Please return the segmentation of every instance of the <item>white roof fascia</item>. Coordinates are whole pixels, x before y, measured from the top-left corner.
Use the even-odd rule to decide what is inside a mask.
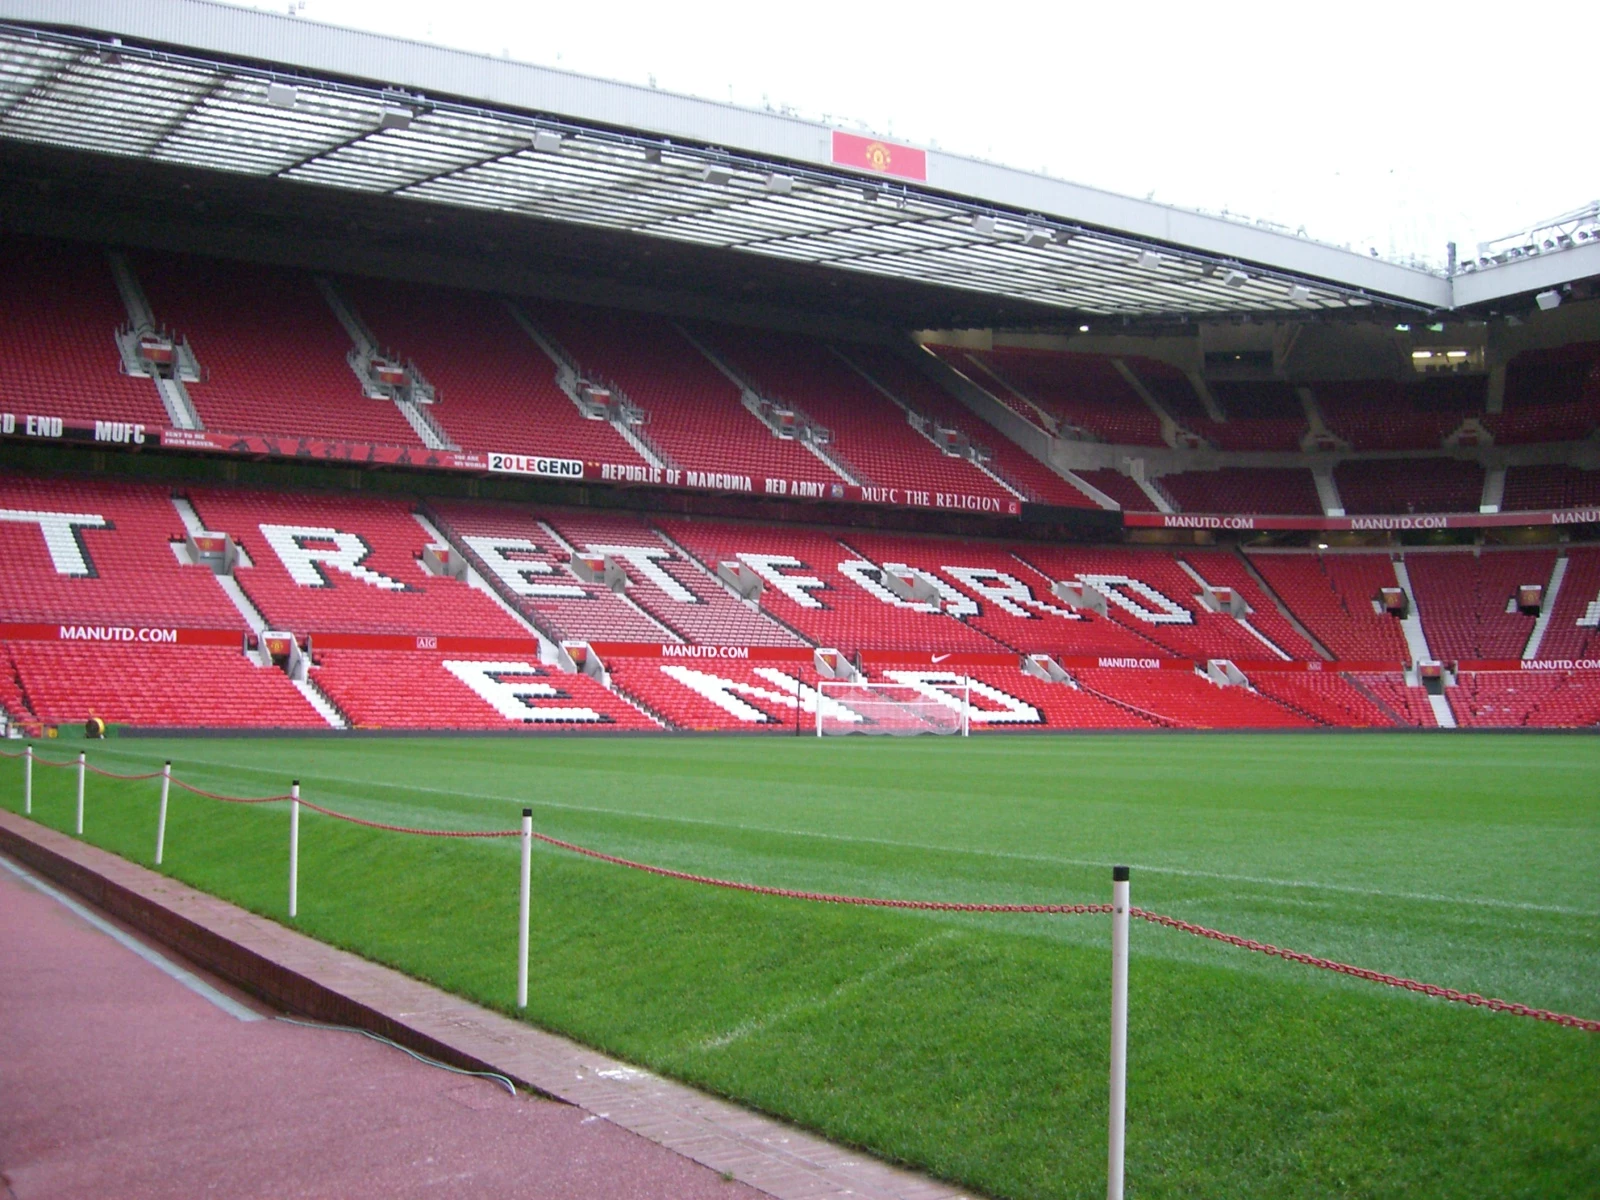
[[[1455,306],[1464,307],[1492,302],[1511,296],[1550,289],[1581,279],[1600,275],[1600,243],[1591,243],[1564,250],[1552,251],[1468,273],[1459,274],[1452,280]]]
[[[76,28],[198,52],[279,65],[292,71],[359,79],[442,98],[455,97],[489,106],[534,112],[839,170],[831,161],[831,127],[792,117],[554,69],[205,0],[0,0],[0,19],[33,25]],[[980,207],[990,205],[1101,228],[1314,279],[1441,310],[1453,307],[1449,279],[1270,229],[1118,195],[1024,171],[930,150],[927,187]],[[905,181],[869,175],[897,187]]]

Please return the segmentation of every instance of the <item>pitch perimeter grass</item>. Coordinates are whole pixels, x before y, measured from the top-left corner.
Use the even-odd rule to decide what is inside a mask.
[[[207,788],[266,795],[298,776],[309,800],[374,820],[462,829],[511,828],[527,804],[540,831],[625,856],[699,873],[817,891],[971,901],[1106,902],[1111,862],[1132,863],[1134,904],[1261,940],[1469,991],[1600,1018],[1600,741],[1574,737],[1209,736],[892,741],[788,739],[132,740],[90,746],[91,760],[124,771],[173,758],[178,775]],[[536,848],[529,1021],[996,1197],[1092,1197],[1103,1189],[1109,986],[1108,918],[956,915],[830,907],[705,888]],[[1135,922],[1132,937],[1128,1171],[1130,1197],[1600,1197],[1600,1036],[1388,990]],[[498,1009],[513,1013],[517,842],[416,840],[304,814],[298,928]],[[174,791],[164,870],[189,883],[286,922],[287,815],[277,809],[227,807]],[[147,866],[153,855],[156,786],[89,778],[86,837]],[[73,772],[35,771],[35,820],[71,830]],[[0,798],[20,811],[20,764],[0,763]]]

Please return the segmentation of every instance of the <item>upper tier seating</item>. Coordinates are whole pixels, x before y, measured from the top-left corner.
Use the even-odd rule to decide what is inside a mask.
[[[1572,659],[1600,657],[1600,547],[1574,547],[1567,553],[1567,568],[1538,652],[1539,659]]]
[[[1261,672],[1251,674],[1251,681],[1258,691],[1321,723],[1337,727],[1361,727],[1394,728],[1396,721],[1344,675],[1330,671],[1296,672]]]
[[[140,254],[133,262],[157,321],[188,338],[206,378],[187,387],[204,426],[210,430],[420,447],[419,438],[392,401],[366,398],[345,357],[353,344],[307,272],[191,256]]]
[[[989,649],[1007,647],[1021,652],[1078,655],[1148,656],[1161,653],[1153,641],[1115,621],[1090,612],[1076,613],[1050,593],[1056,579],[1026,561],[1031,546],[1014,553],[1010,547],[998,544],[845,531],[840,539],[872,563],[892,569],[904,566],[923,572],[948,587],[947,601],[955,601],[956,609],[945,609],[997,641]]]
[[[170,542],[183,539],[184,525],[166,490],[158,486],[0,476],[0,548],[6,566],[0,572],[0,620],[15,622],[115,623],[152,626],[245,629],[243,621],[207,568],[179,565]],[[46,524],[28,514],[60,514]]]
[[[1158,485],[1181,511],[1207,513],[1296,514],[1321,515],[1323,511],[1310,469],[1284,468],[1223,468],[1215,471],[1191,471],[1160,476]]]
[[[837,453],[859,476],[860,482],[884,487],[987,496],[1009,503],[1015,496],[964,459],[948,457],[908,425],[905,413],[829,349],[828,345],[798,336],[721,326],[702,331],[718,352],[768,399],[794,404],[831,431],[830,453]]]
[[[326,723],[281,670],[253,665],[238,649],[207,647],[163,647],[17,641],[4,646],[38,719],[47,724],[79,724],[94,714],[110,724],[166,727],[247,727],[326,728]]]
[[[543,514],[545,521],[578,553],[611,555],[628,575],[628,597],[690,643],[752,646],[802,646],[807,643],[735,595],[708,568],[671,545],[661,534],[632,516],[575,510],[552,510]]]
[[[1543,465],[1508,468],[1502,507],[1503,511],[1523,511],[1567,508],[1600,504],[1600,470],[1584,470],[1562,465]]]
[[[1395,672],[1380,673],[1357,673],[1350,676],[1400,717],[1402,721],[1415,728],[1438,728],[1438,722],[1425,690],[1419,686],[1408,686],[1402,673]]]
[[[340,287],[387,353],[414,362],[438,393],[431,414],[454,442],[466,449],[557,456],[593,461],[641,463],[639,455],[608,422],[586,418],[555,383],[556,365],[520,327],[499,298],[482,293],[354,278],[341,281]]]
[[[5,234],[0,239],[5,268],[0,286],[0,407],[15,413],[138,423],[158,429],[170,423],[152,381],[123,375],[114,333],[129,322],[103,249],[79,243],[50,241]]]
[[[941,426],[960,429],[972,442],[988,447],[994,456],[991,464],[1009,483],[1022,489],[1033,502],[1069,507],[1096,508],[1096,503],[989,423],[983,421],[894,351],[887,348],[865,345],[850,345],[843,348],[850,358],[913,408],[938,421]]]
[[[1013,348],[974,352],[939,346],[930,348],[999,399],[1025,415],[1029,406],[1006,392],[1008,386],[1064,424],[1082,431],[1101,441],[1119,445],[1163,445],[1161,422],[1106,356]]]
[[[1112,499],[1125,511],[1144,512],[1154,511],[1155,505],[1132,478],[1115,469],[1106,468],[1093,470],[1075,470],[1074,474]]]
[[[441,529],[503,598],[554,641],[610,640],[640,642],[669,642],[679,640],[672,630],[643,611],[636,603],[602,584],[580,580],[569,567],[570,549],[556,533],[525,508],[463,501],[434,501],[429,508]]]
[[[1157,360],[1143,358],[1126,360],[1142,382],[1180,424],[1220,449],[1247,451],[1298,451],[1307,423],[1298,397],[1289,385],[1274,381],[1250,382],[1210,382],[1208,388],[1228,419],[1220,422],[1212,419],[1188,377],[1178,368]]]
[[[1220,687],[1190,670],[1135,671],[1097,668],[1072,672],[1084,687],[1157,718],[1161,723],[1180,728],[1310,728],[1318,722],[1244,686]]]
[[[425,652],[319,651],[312,676],[356,728],[459,729],[499,729],[521,727],[580,729],[659,729],[659,725],[627,701],[588,676],[569,674],[539,663],[536,646],[530,638],[528,655],[434,654]]]
[[[529,632],[486,596],[460,581],[426,574],[418,560],[422,550],[435,541],[416,520],[407,502],[350,495],[291,494],[193,489],[189,498],[208,529],[232,534],[254,564],[236,569],[236,579],[271,627],[301,633],[330,632],[527,637]]]
[[[1503,412],[1485,419],[1498,441],[1506,443],[1520,443],[1577,440],[1587,437],[1600,425],[1600,342],[1588,342],[1556,348],[1522,352],[1507,365]]]
[[[1018,555],[1053,581],[1080,579],[1107,595],[1109,618],[1151,646],[1153,650],[1122,650],[1123,655],[1141,653],[1172,657],[1259,659],[1278,657],[1267,644],[1233,617],[1204,608],[1196,598],[1202,586],[1171,554],[1161,551],[1033,545],[1018,548]],[[1261,610],[1270,605],[1247,578],[1237,584],[1252,609]],[[1114,654],[1116,650],[1086,647],[1066,649],[1067,653]],[[1290,655],[1299,647],[1282,647]],[[1019,647],[1023,649],[1044,649],[1053,647]]]
[[[1480,506],[1485,472],[1480,463],[1451,458],[1344,460],[1335,467],[1335,482],[1347,514],[1380,514],[1477,512]]]
[[[1422,378],[1404,384],[1391,380],[1375,380],[1316,383],[1311,389],[1329,430],[1349,442],[1355,450],[1437,449],[1468,415],[1483,418],[1486,395],[1486,377],[1478,375]]]
[[[576,360],[583,372],[620,388],[649,415],[645,433],[676,467],[826,483],[840,483],[840,476],[801,443],[778,438],[742,405],[740,390],[663,317],[575,306],[548,304],[528,307],[541,326]]]
[[[1038,429],[1053,436],[1057,433],[1058,415],[1052,411],[1047,413],[1038,403],[1024,397],[1014,388],[997,379],[990,368],[976,352],[959,347],[936,344],[923,344],[921,348],[982,389],[1008,409]]]
[[[760,608],[819,645],[852,654],[858,649],[999,651],[1004,647],[972,626],[927,605],[900,601],[869,573],[883,564],[861,558],[828,533],[800,528],[767,528],[753,525],[662,519],[656,523],[672,540],[709,567],[722,560],[743,561],[765,579],[766,587],[760,598]]]
[[[1381,588],[1399,586],[1392,563],[1387,555],[1323,555],[1262,553],[1251,555],[1252,564],[1301,622],[1338,659],[1409,662],[1411,657],[1398,619],[1372,608]]]
[[[1479,555],[1463,552],[1417,552],[1407,554],[1405,561],[1430,651],[1441,661],[1520,658],[1534,625],[1534,618],[1508,608],[1521,584],[1547,584],[1556,558],[1555,550],[1519,550],[1515,551],[1487,551]]]

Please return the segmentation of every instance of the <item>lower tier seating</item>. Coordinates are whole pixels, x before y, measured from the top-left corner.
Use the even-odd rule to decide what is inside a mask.
[[[1395,712],[1410,726],[1422,728],[1438,728],[1438,721],[1424,689],[1408,685],[1402,673],[1360,673],[1350,676],[1375,697],[1379,702]]]
[[[627,701],[588,676],[569,674],[541,664],[530,640],[530,653],[522,656],[369,651],[320,651],[311,676],[356,728],[457,729],[543,728],[643,730],[659,728],[659,724]]]
[[[212,647],[155,648],[132,645],[105,646],[50,642],[11,642],[3,648],[34,715],[45,724],[76,724],[96,715],[108,723],[140,726],[326,728],[326,723],[281,670],[256,666],[238,650]]]
[[[1319,722],[1243,686],[1221,687],[1189,670],[1139,671],[1096,668],[1072,672],[1084,687],[1155,719],[1158,723],[1177,728],[1312,728]]]
[[[1258,672],[1251,675],[1251,682],[1258,691],[1318,722],[1337,727],[1394,728],[1398,722],[1345,675],[1330,670],[1309,672]]]

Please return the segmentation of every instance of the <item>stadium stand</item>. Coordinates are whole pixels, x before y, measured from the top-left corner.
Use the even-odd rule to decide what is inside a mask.
[[[1073,672],[1084,688],[1148,715],[1162,723],[1181,728],[1310,728],[1318,722],[1244,686],[1220,686],[1189,670],[1133,671],[1093,668]]]
[[[1038,417],[1038,409],[1046,412],[1068,432],[1075,431],[1096,440],[1121,445],[1164,445],[1160,421],[1106,356],[1002,347],[987,351],[966,351],[951,347],[930,346],[937,354],[1017,412],[1048,428]]]
[[[1198,573],[1209,586],[1231,588],[1244,598],[1250,623],[1293,659],[1309,661],[1320,658],[1316,649],[1280,610],[1278,599],[1264,591],[1250,572],[1248,562],[1236,552],[1223,550],[1185,550],[1177,556]],[[1268,654],[1257,653],[1251,657],[1272,657]]]
[[[1506,443],[1550,442],[1586,439],[1600,424],[1600,342],[1585,342],[1552,349],[1524,351],[1507,364],[1503,412],[1486,419],[1497,440]]]
[[[1479,462],[1453,458],[1343,460],[1335,467],[1334,478],[1347,514],[1477,512],[1481,502],[1485,470]]]
[[[584,373],[620,387],[649,416],[648,436],[673,464],[684,469],[738,472],[822,483],[839,482],[837,472],[797,441],[779,439],[742,405],[740,390],[664,318],[577,306],[545,304],[529,307],[536,320],[576,361]]]
[[[1459,725],[1463,727],[1589,727],[1600,721],[1600,675],[1588,670],[1543,673],[1521,672],[1462,672],[1455,687],[1446,692]]]
[[[676,543],[709,567],[724,560],[743,561],[765,580],[760,608],[815,644],[851,653],[864,649],[996,652],[1001,645],[967,622],[930,604],[899,599],[875,576],[881,564],[862,557],[825,531],[799,528],[775,528],[729,523],[662,519],[657,525]],[[962,609],[962,593],[947,584]]]
[[[5,286],[0,287],[0,405],[13,411],[75,419],[143,423],[156,430],[170,423],[152,381],[123,375],[115,333],[129,322],[102,247],[6,234],[0,240],[6,268]]]
[[[1600,504],[1600,470],[1584,470],[1564,465],[1546,464],[1533,466],[1512,466],[1507,469],[1504,496],[1501,507],[1504,511],[1548,510]]]
[[[413,360],[438,393],[431,413],[453,441],[465,448],[641,464],[642,459],[608,422],[586,418],[555,382],[556,365],[517,324],[501,300],[482,293],[352,278],[340,280],[340,287],[387,352],[404,361]]]
[[[602,583],[582,581],[570,568],[571,548],[546,524],[521,507],[459,501],[434,501],[427,510],[433,521],[504,600],[553,641],[611,640],[660,643],[678,640],[677,635],[625,596]]]
[[[1153,511],[1155,507],[1151,499],[1131,477],[1117,470],[1106,468],[1093,470],[1078,470],[1073,473],[1112,499],[1125,511],[1146,512]]]
[[[0,620],[22,622],[113,623],[164,627],[177,626],[244,630],[242,619],[207,569],[181,564],[171,546],[185,535],[183,521],[165,489],[155,486],[9,476],[0,476],[0,551],[7,566],[0,573]]]
[[[1094,508],[1096,503],[1043,463],[1009,440],[1002,432],[975,416],[891,349],[867,345],[851,345],[843,348],[848,357],[912,408],[946,428],[959,429],[972,443],[986,447],[993,455],[992,465],[1007,482],[1021,489],[1033,502],[1070,507]]]
[[[1430,650],[1442,661],[1520,658],[1533,628],[1534,618],[1515,609],[1516,591],[1520,584],[1547,584],[1556,559],[1555,551],[1516,551],[1454,552],[1411,552],[1404,559]]]
[[[722,326],[700,329],[699,333],[769,400],[796,405],[831,432],[830,454],[838,454],[863,484],[990,496],[1007,503],[1016,497],[967,461],[947,456],[908,425],[905,413],[822,343],[795,335]]]
[[[209,529],[232,534],[254,565],[236,570],[239,585],[271,627],[299,633],[326,632],[527,637],[527,630],[480,592],[457,580],[426,574],[418,560],[423,548],[436,542],[417,520],[407,502],[367,497],[192,489],[188,497]]]
[[[628,598],[688,642],[745,646],[802,646],[807,643],[760,612],[756,604],[739,599],[709,570],[635,517],[570,510],[544,513],[545,522],[577,552],[612,556],[627,576]]]
[[[1600,546],[1571,547],[1566,556],[1567,565],[1560,590],[1551,608],[1550,618],[1539,649],[1538,658],[1556,660],[1600,657]]]
[[[1374,380],[1316,383],[1312,388],[1315,400],[1329,430],[1356,450],[1404,450],[1439,449],[1445,440],[1468,416],[1483,418],[1486,396],[1486,378],[1480,374],[1419,379],[1405,384],[1391,380]]]
[[[1394,570],[1388,555],[1368,554],[1313,555],[1304,553],[1252,553],[1250,562],[1302,623],[1338,660],[1409,662],[1411,656],[1398,620],[1373,606],[1381,588],[1398,586]]]
[[[133,256],[133,263],[157,320],[188,339],[205,373],[204,381],[188,385],[191,398],[206,429],[294,438],[315,438],[420,447],[419,437],[389,399],[367,399],[345,357],[353,344],[307,272],[195,256],[146,253]]]
[[[246,727],[327,728],[325,721],[280,670],[255,666],[236,649],[204,647],[161,647],[15,641],[4,647],[32,713],[45,724],[77,724],[94,714],[110,724],[177,727]]]
[[[1438,720],[1422,688],[1407,685],[1404,675],[1397,673],[1382,673],[1363,672],[1351,674],[1350,678],[1371,694],[1376,701],[1394,711],[1404,723],[1416,728],[1438,728]]]
[[[540,663],[532,641],[529,656],[363,651],[319,651],[312,676],[356,728],[453,729],[496,729],[521,726],[564,728],[659,729],[658,722],[587,675],[565,673]]]
[[[1291,386],[1276,381],[1246,382],[1214,381],[1206,385],[1227,419],[1221,422],[1212,418],[1188,377],[1174,366],[1154,359],[1139,358],[1124,360],[1178,424],[1219,449],[1245,451],[1297,451],[1308,426],[1298,398]]]
[[[1363,691],[1346,676],[1332,671],[1290,672],[1263,672],[1253,673],[1249,678],[1257,691],[1321,724],[1338,727],[1394,728],[1397,724],[1396,718],[1381,707],[1371,695]]]
[[[1322,515],[1323,510],[1310,469],[1293,468],[1224,468],[1212,471],[1193,471],[1162,475],[1157,483],[1181,511],[1207,513],[1293,514]]]

